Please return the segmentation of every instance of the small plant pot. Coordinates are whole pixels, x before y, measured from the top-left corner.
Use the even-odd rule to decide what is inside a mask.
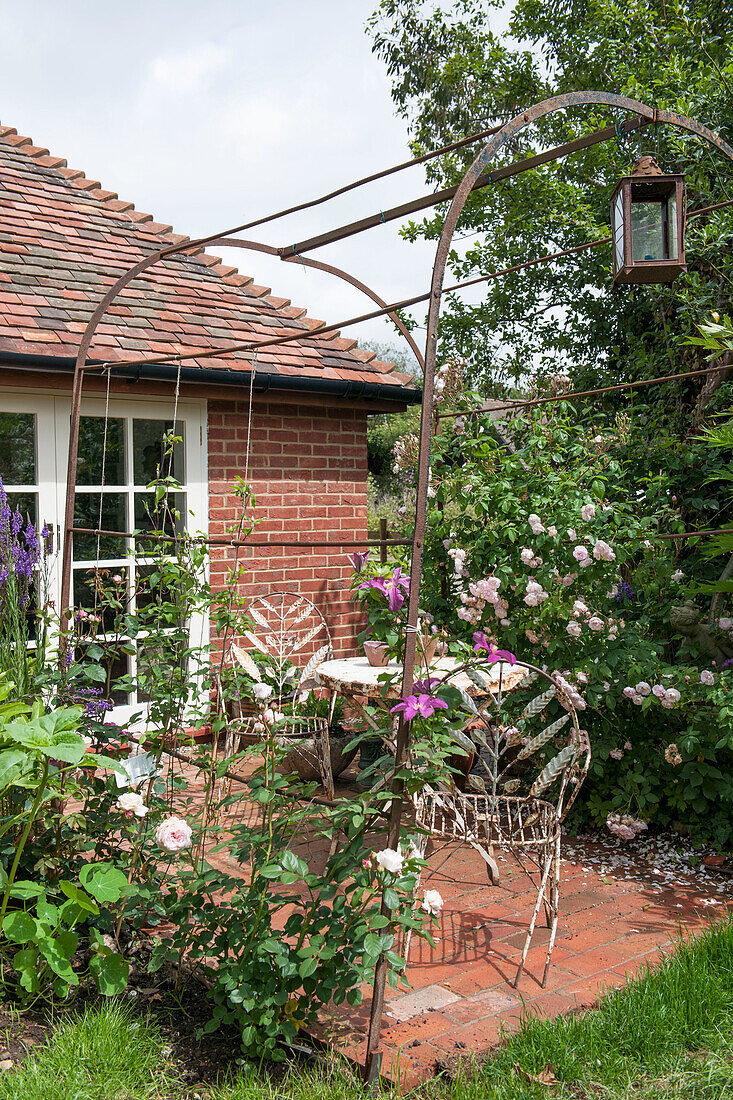
[[[385,667],[388,663],[388,646],[384,643],[376,641],[365,641],[363,645],[365,655],[370,665],[376,667]]]
[[[418,659],[421,666],[429,668],[436,655],[439,639],[438,635],[429,634],[421,636],[418,641]]]

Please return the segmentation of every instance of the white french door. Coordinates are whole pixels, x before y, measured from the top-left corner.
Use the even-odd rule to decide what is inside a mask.
[[[99,598],[95,591],[95,575],[103,576],[105,587],[113,586],[131,615],[146,596],[146,576],[151,573],[150,544],[129,537],[131,533],[171,527],[156,509],[154,493],[146,486],[161,473],[174,477],[181,489],[172,494],[172,506],[179,514],[178,531],[207,532],[208,504],[206,457],[206,407],[203,401],[178,401],[174,427],[172,402],[164,399],[87,399],[82,400],[76,488],[75,527],[123,534],[77,533],[73,540],[72,605],[86,614],[99,614]],[[70,411],[69,397],[20,392],[0,394],[0,476],[11,505],[28,514],[40,530],[45,522],[53,530],[58,551],[64,518]],[[156,656],[146,651],[144,633],[133,639],[110,639],[110,612],[103,615],[95,641],[103,648],[112,681],[129,674],[134,682],[133,691],[112,691],[113,719],[123,724],[145,710],[146,699],[137,686],[137,670]],[[60,596],[60,562],[57,556],[51,568],[51,598],[58,604]],[[205,643],[207,624],[198,617],[190,623],[194,644]],[[178,441],[167,449],[164,438],[172,430]]]

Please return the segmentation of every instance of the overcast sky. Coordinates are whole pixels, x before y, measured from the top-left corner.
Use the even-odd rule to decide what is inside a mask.
[[[363,29],[377,0],[153,0],[126,0],[123,6],[75,0],[0,0],[0,118],[142,210],[188,235],[197,236],[228,228],[312,197],[409,157],[405,124],[394,116],[389,80]],[[347,268],[391,301],[428,289],[434,245],[405,243],[394,223],[317,251],[313,257]],[[308,308],[309,315],[335,322],[372,308],[361,295],[332,277],[255,254],[231,250],[225,259],[280,295]],[[252,232],[268,244],[284,245],[406,200],[425,190],[423,171],[416,167],[323,206]],[[399,339],[387,323],[375,321],[347,331],[360,337],[396,343]]]

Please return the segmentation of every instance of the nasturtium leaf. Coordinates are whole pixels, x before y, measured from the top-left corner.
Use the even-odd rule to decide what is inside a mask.
[[[111,863],[91,863],[84,866],[80,872],[79,877],[81,884],[92,897],[98,902],[104,904],[117,901],[126,894],[128,884],[125,875]]]
[[[21,911],[17,911],[6,915],[3,921],[2,929],[4,934],[11,942],[20,943],[26,943],[35,939],[37,935],[37,923],[31,914]]]

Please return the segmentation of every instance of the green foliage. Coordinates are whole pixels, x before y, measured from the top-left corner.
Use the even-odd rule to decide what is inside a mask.
[[[319,1009],[330,1002],[360,1004],[360,983],[370,980],[378,957],[384,952],[392,975],[404,964],[394,950],[395,934],[381,908],[382,900],[397,928],[413,928],[420,935],[421,921],[411,914],[418,861],[407,859],[399,875],[379,869],[365,843],[364,826],[370,809],[364,800],[352,801],[324,814],[294,801],[301,792],[291,778],[278,773],[277,762],[282,753],[272,742],[266,748],[266,762],[249,780],[250,798],[261,808],[262,821],[234,824],[226,845],[231,857],[248,871],[235,877],[207,863],[180,871],[179,878],[168,885],[167,914],[174,932],[159,943],[153,966],[185,953],[209,979],[214,1007],[206,1032],[232,1023],[240,1029],[242,1052],[249,1057],[283,1058],[281,1043],[294,1040],[299,1030],[316,1020]],[[328,859],[323,869],[314,869],[293,848],[310,830],[327,842],[338,834],[346,840]]]
[[[467,416],[437,436],[431,470],[437,493],[428,517],[422,602],[449,631],[468,641],[475,630],[485,631],[497,644],[524,659],[562,672],[580,689],[586,705],[582,720],[591,735],[594,761],[580,801],[586,818],[601,826],[609,814],[631,812],[662,826],[681,819],[703,837],[725,847],[733,837],[733,709],[730,704],[730,672],[711,666],[711,656],[673,631],[669,614],[689,596],[686,587],[714,584],[721,565],[700,550],[699,541],[660,538],[695,526],[708,527],[725,503],[706,487],[720,463],[703,440],[681,442],[668,432],[648,433],[656,410],[639,404],[633,416],[606,417],[598,410],[578,421],[573,408],[561,402],[540,412],[525,413],[503,421],[501,438],[487,418]],[[714,626],[714,635],[724,650],[731,644],[725,631]],[[673,693],[662,701],[652,688]]]
[[[534,1081],[550,1064],[558,1081],[551,1091],[563,1099],[583,1093],[602,1094],[612,1100],[721,1100],[728,1095],[733,1074],[731,999],[733,995],[733,926],[726,918],[692,941],[681,945],[658,967],[650,969],[626,986],[603,997],[597,1010],[541,1021],[527,1014],[516,1034],[509,1035],[483,1067],[468,1067],[455,1083],[434,1080],[421,1091],[424,1096],[444,1100],[534,1100],[551,1090]],[[164,1037],[151,1020],[133,1014],[129,1008],[113,1002],[61,1024],[48,1045],[34,1050],[24,1064],[0,1076],[0,1100],[101,1100],[124,1095],[146,1100],[180,1092],[180,1083],[165,1054]],[[313,1100],[326,1096],[335,1100],[359,1100],[364,1090],[346,1063],[334,1059],[314,1070],[294,1066],[274,1079],[250,1066],[205,1089],[208,1100]],[[397,1096],[397,1091],[384,1087],[378,1095]]]
[[[617,93],[694,117],[732,141],[733,56],[726,4],[690,0],[637,0],[629,5],[606,0],[581,5],[570,0],[517,0],[505,34],[491,31],[495,3],[485,0],[457,0],[437,6],[424,0],[383,0],[368,24],[375,48],[392,80],[394,105],[411,126],[413,153],[420,154],[509,119],[545,97],[588,89]],[[612,289],[610,244],[491,280],[475,305],[454,296],[444,303],[440,332],[442,353],[463,355],[473,379],[486,391],[534,373],[546,375],[561,371],[584,383],[654,376],[701,364],[686,342],[709,310],[729,310],[733,212],[726,209],[688,222],[686,241],[688,272],[673,285]],[[456,280],[492,272],[608,236],[610,192],[642,152],[653,150],[663,169],[685,171],[690,208],[722,202],[730,193],[733,165],[703,140],[667,125],[619,141],[611,140],[473,194],[462,214],[449,266]],[[535,153],[629,117],[627,113],[604,107],[583,107],[555,113],[522,131],[500,151],[491,168]],[[481,148],[477,143],[428,163],[428,178],[435,188],[456,184]],[[440,209],[403,230],[406,239],[438,239],[445,213]]]

